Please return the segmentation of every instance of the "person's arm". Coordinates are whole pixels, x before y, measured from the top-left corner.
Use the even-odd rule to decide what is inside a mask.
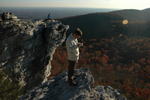
[[[83,43],[78,43],[78,47],[82,47],[83,45]]]
[[[75,44],[73,40],[69,40],[68,43],[69,48],[71,49],[75,49],[79,47],[77,44]]]

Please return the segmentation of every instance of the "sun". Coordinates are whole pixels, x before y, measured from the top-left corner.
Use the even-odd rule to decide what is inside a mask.
[[[126,19],[122,21],[123,22],[121,23],[125,25],[129,23],[127,19]]]

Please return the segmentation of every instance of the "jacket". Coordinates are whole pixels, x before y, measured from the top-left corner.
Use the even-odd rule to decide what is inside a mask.
[[[66,41],[66,46],[67,50],[68,60],[74,61],[78,61],[79,59],[79,51],[78,40],[74,38],[72,34],[70,34]]]

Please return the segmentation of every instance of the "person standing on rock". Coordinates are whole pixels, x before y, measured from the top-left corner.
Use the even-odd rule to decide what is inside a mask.
[[[67,39],[66,41],[66,45],[68,57],[68,64],[69,62],[68,67],[68,79],[69,85],[73,86],[77,85],[77,84],[73,78],[74,74],[74,70],[77,63],[79,59],[79,47],[83,46],[83,43],[79,43],[78,40],[82,35],[82,32],[78,27],[73,34],[72,32]]]
[[[51,13],[49,13],[47,17],[47,19],[53,19],[51,17]]]

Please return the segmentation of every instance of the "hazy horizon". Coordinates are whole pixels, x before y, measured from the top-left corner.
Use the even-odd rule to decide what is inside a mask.
[[[0,13],[5,12],[11,12],[18,16],[20,18],[35,19],[41,19],[46,18],[49,13],[51,13],[51,17],[55,19],[60,18],[75,16],[87,14],[92,13],[111,12],[109,11],[120,10],[118,9],[106,9],[102,8],[104,9],[96,8],[74,8],[58,7],[51,7],[53,8],[47,7],[29,7],[31,8],[27,7],[29,8],[25,7],[0,7]]]
[[[21,0],[0,0],[0,7],[60,7],[77,8],[100,8],[117,9],[141,9],[139,10],[143,9],[148,8],[150,7],[150,1],[148,0],[85,0],[87,1],[83,0],[54,0],[31,0],[29,1],[25,0],[27,1]]]

